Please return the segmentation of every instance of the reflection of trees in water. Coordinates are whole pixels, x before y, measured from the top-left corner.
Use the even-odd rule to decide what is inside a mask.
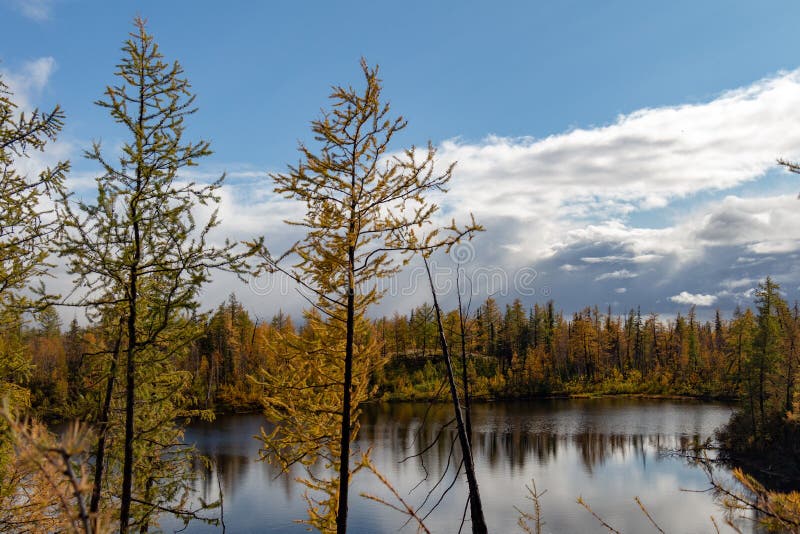
[[[294,473],[282,474],[278,468],[266,462],[258,462],[256,458],[250,458],[244,455],[216,453],[217,454],[207,454],[207,462],[197,458],[193,461],[192,470],[198,478],[198,481],[193,489],[204,501],[211,502],[217,499],[219,493],[218,480],[225,498],[232,498],[237,491],[242,486],[242,482],[253,469],[263,470],[266,478],[270,481],[271,487],[279,484],[288,499],[295,497],[298,490],[294,484]]]
[[[629,433],[613,433],[598,431],[591,423],[566,413],[562,419],[550,404],[529,406],[499,403],[491,406],[479,406],[474,419],[473,452],[477,463],[491,470],[507,467],[516,472],[533,466],[546,466],[574,453],[577,462],[590,474],[615,457],[623,461],[632,457],[644,464],[663,450],[691,450],[702,439],[700,435]],[[367,407],[361,419],[359,446],[363,452],[372,445],[374,458],[380,466],[388,466],[387,476],[423,478],[425,473],[421,462],[414,457],[399,465],[401,458],[417,454],[433,443],[425,453],[424,460],[431,483],[437,479],[448,464],[451,471],[461,462],[458,447],[452,452],[452,444],[456,437],[455,428],[443,428],[452,417],[451,407],[442,404],[429,407],[422,403],[385,403]],[[194,471],[198,476],[195,491],[209,503],[218,497],[217,475],[226,498],[231,498],[236,492],[247,492],[249,486],[266,482],[273,488],[280,486],[288,500],[298,498],[301,491],[294,482],[294,474],[280,475],[279,470],[265,462],[257,462],[257,447],[249,441],[261,426],[269,426],[260,418],[256,416],[223,419],[215,426],[196,425],[192,431],[199,450],[213,461],[210,469],[199,461],[195,462]],[[564,426],[571,430],[559,432]]]
[[[396,462],[419,454],[425,450],[423,459],[410,458],[402,464],[404,468],[412,468],[424,477],[426,467],[431,476],[437,477],[449,462],[451,467],[457,466],[460,461],[460,451],[452,446],[457,436],[453,424],[448,425],[452,417],[452,410],[449,406],[441,404],[428,405],[409,403],[385,403],[366,409],[360,420],[359,446],[363,451],[374,444],[373,457],[381,456],[389,459],[386,463]]]
[[[217,489],[213,484],[213,468],[210,464],[199,457],[193,455],[191,465],[192,473],[196,476],[192,489],[195,494],[199,494],[204,501],[211,502],[217,498]],[[199,484],[200,489],[197,488]]]
[[[493,469],[506,464],[513,469],[523,469],[528,461],[534,460],[541,466],[555,461],[559,452],[564,452],[571,447],[575,448],[586,471],[591,474],[596,467],[604,465],[611,457],[618,457],[623,460],[631,456],[645,464],[649,455],[657,456],[659,452],[666,450],[688,450],[701,439],[699,435],[689,436],[681,435],[667,436],[660,434],[653,435],[631,434],[613,434],[591,431],[569,435],[550,432],[534,432],[515,431],[511,432],[482,432],[474,437],[475,450],[478,455],[488,461]]]
[[[574,448],[585,470],[589,474],[612,458],[617,457],[623,460],[632,457],[646,465],[649,456],[658,457],[659,452],[665,450],[690,450],[700,441],[700,435],[683,435],[607,433],[591,430],[575,433],[530,430],[521,425],[504,424],[502,428],[480,428],[473,432],[473,450],[477,460],[485,462],[494,470],[505,465],[515,470],[524,469],[531,460],[542,466],[557,460],[558,455]],[[395,461],[419,453],[426,448],[424,461],[429,473],[441,473],[450,460],[451,467],[459,461],[457,453],[451,458],[451,444],[456,435],[453,428],[441,429],[448,421],[449,413],[446,407],[433,405],[429,410],[422,405],[405,403],[383,405],[367,411],[362,419],[362,432],[360,438],[363,447],[376,443],[375,452],[381,455],[383,446],[391,450],[385,453]]]
[[[253,483],[263,485],[265,481],[272,488],[281,487],[288,500],[298,496],[298,492],[294,481],[295,473],[281,475],[280,470],[266,462],[258,462],[258,444],[254,438],[262,429],[269,433],[275,427],[258,414],[219,416],[214,422],[196,421],[192,423],[187,434],[187,441],[195,443],[198,453],[204,455],[207,460],[195,459],[192,468],[197,478],[193,488],[196,495],[207,502],[212,502],[217,499],[220,485],[225,499],[232,498],[235,493],[251,491],[244,487],[247,479],[255,477]]]
[[[233,495],[238,484],[247,472],[250,461],[247,457],[239,455],[217,454],[207,454],[205,460],[198,458],[194,459],[192,467],[193,472],[199,479],[200,488],[194,488],[205,502],[211,502],[218,498],[219,489],[217,485],[219,480],[224,496],[228,497]]]
[[[591,474],[596,466],[602,466],[608,458],[617,455],[624,458],[630,455],[646,463],[648,448],[644,446],[649,439],[659,440],[660,436],[650,438],[640,435],[607,434],[592,432],[586,432],[573,436],[572,440],[581,457],[582,464],[587,472]]]
[[[524,469],[527,463],[533,460],[539,465],[545,465],[551,461],[555,461],[559,451],[568,446],[568,437],[551,432],[529,432],[519,431],[505,432],[492,431],[478,433],[472,438],[475,445],[475,452],[482,459],[488,462],[492,469],[496,469],[506,464],[513,469]]]
[[[245,456],[237,455],[218,454],[213,457],[213,459],[218,477],[222,486],[223,494],[233,496],[239,481],[245,476],[248,469],[248,464],[252,461]]]

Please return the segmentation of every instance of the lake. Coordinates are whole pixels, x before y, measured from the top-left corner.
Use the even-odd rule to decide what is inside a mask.
[[[575,500],[581,495],[597,514],[623,533],[656,532],[633,499],[638,495],[654,519],[669,533],[715,532],[709,517],[713,514],[724,533],[723,512],[710,494],[688,490],[704,490],[710,487],[705,472],[670,451],[685,449],[712,436],[715,429],[727,421],[733,409],[729,405],[688,401],[605,398],[597,399],[562,399],[483,403],[473,405],[473,454],[487,521],[491,532],[520,532],[515,507],[533,512],[525,487],[534,479],[539,492],[546,491],[540,499],[545,533],[608,532]],[[214,461],[216,467],[196,486],[197,495],[208,501],[217,499],[219,485],[224,493],[224,520],[228,533],[303,532],[305,527],[292,521],[306,516],[302,489],[291,477],[282,476],[270,465],[257,461],[259,442],[253,437],[266,422],[260,415],[220,415],[214,423],[194,422],[187,430],[185,439]],[[379,469],[409,503],[418,506],[444,471],[444,480],[422,509],[426,513],[441,497],[441,502],[425,521],[432,532],[458,532],[465,504],[466,484],[462,476],[444,498],[441,491],[452,482],[459,456],[449,454],[455,431],[447,429],[424,456],[424,465],[417,457],[401,462],[434,441],[440,428],[453,417],[446,404],[430,407],[423,403],[393,403],[366,406],[357,446],[363,451],[372,446],[372,458]],[[402,528],[406,518],[397,512],[360,496],[361,491],[392,499],[375,476],[364,471],[355,478],[351,491],[349,532],[357,533],[415,532],[413,524]],[[192,523],[187,533],[221,532],[221,528]],[[751,521],[744,519],[736,523],[743,532],[753,532]],[[169,531],[180,526],[166,519],[161,526]],[[720,479],[728,480],[725,468],[718,468]]]

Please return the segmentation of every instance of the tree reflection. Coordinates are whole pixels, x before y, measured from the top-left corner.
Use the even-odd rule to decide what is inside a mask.
[[[575,476],[604,477],[600,470],[605,466],[638,464],[637,470],[652,469],[650,462],[662,462],[662,451],[693,450],[708,432],[702,419],[682,418],[661,405],[635,404],[636,412],[618,401],[601,401],[589,403],[577,401],[539,401],[535,403],[502,403],[478,405],[473,414],[473,452],[479,474],[512,478],[545,472],[548,467],[560,470],[576,468]],[[422,403],[385,404],[366,406],[362,416],[358,447],[362,452],[372,447],[372,456],[387,477],[400,488],[410,489],[425,479],[419,491],[425,493],[446,470],[451,477],[460,462],[459,447],[452,448],[457,433],[450,423],[451,411],[446,405],[429,405]],[[279,470],[267,463],[257,461],[259,444],[253,437],[265,423],[260,415],[220,417],[215,423],[193,425],[186,436],[211,460],[211,466],[197,461],[194,466],[198,479],[196,490],[199,497],[210,503],[218,498],[219,484],[224,492],[226,505],[240,493],[245,499],[248,492],[280,491],[285,502],[298,501],[302,490],[293,482],[293,475],[281,475]]]
[[[585,472],[590,474],[613,458],[625,459],[634,458],[645,466],[649,455],[657,458],[662,451],[685,451],[694,449],[702,438],[699,433],[671,433],[616,432],[603,430],[602,425],[590,425],[585,420],[585,414],[565,414],[577,420],[575,424],[565,424],[565,430],[559,431],[552,423],[553,414],[542,410],[549,417],[536,421],[537,412],[529,406],[518,407],[512,403],[491,405],[492,419],[486,420],[479,411],[473,422],[473,451],[477,461],[492,470],[507,467],[513,470],[525,469],[531,461],[541,467],[556,461],[558,456],[574,449]],[[428,470],[440,471],[447,463],[455,431],[449,423],[447,406],[439,405],[428,406],[420,403],[381,404],[365,411],[362,421],[360,440],[362,448],[379,444],[382,455],[398,460],[419,455],[425,450],[424,461]]]

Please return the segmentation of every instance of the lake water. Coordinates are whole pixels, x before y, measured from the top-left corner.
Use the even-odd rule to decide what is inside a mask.
[[[575,501],[580,496],[612,526],[624,533],[656,532],[633,499],[638,496],[661,527],[672,533],[715,532],[709,517],[713,514],[724,533],[723,512],[709,493],[687,492],[710,487],[705,472],[669,450],[683,449],[712,436],[715,429],[727,421],[733,409],[728,405],[701,402],[604,398],[485,403],[473,405],[473,454],[487,521],[491,532],[519,532],[515,507],[533,512],[525,487],[534,479],[539,492],[546,491],[540,499],[545,533],[583,533],[608,531]],[[196,422],[187,429],[186,438],[217,465],[195,489],[206,501],[216,500],[220,484],[224,493],[224,520],[228,533],[273,532],[305,532],[305,527],[292,521],[306,516],[302,488],[288,476],[280,476],[274,468],[257,461],[259,442],[253,438],[266,423],[260,415],[221,416],[213,423]],[[452,482],[459,455],[449,455],[455,432],[447,430],[424,456],[424,465],[417,459],[402,460],[430,443],[452,415],[446,404],[430,408],[421,402],[369,405],[364,412],[358,445],[363,451],[372,446],[372,460],[411,505],[420,506],[430,488],[445,471],[445,480],[423,508],[423,514],[443,495],[441,490]],[[402,528],[406,518],[397,512],[359,496],[362,491],[392,499],[375,476],[364,471],[356,477],[351,490],[350,533],[415,532],[413,524]],[[462,476],[425,521],[432,532],[458,532],[465,504],[466,484]],[[221,528],[191,523],[188,533],[221,532]],[[751,521],[744,519],[736,523],[743,532],[753,532]],[[161,526],[170,532],[176,524],[165,519]],[[717,475],[727,480],[724,469]]]

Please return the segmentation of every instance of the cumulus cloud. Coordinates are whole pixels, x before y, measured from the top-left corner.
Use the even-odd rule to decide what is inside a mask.
[[[605,207],[613,212],[665,206],[670,200],[708,189],[724,189],[758,177],[774,165],[777,155],[792,157],[800,154],[800,134],[794,126],[800,118],[800,71],[794,71],[756,82],[748,87],[727,92],[706,103],[640,110],[617,118],[613,124],[593,129],[578,129],[543,139],[490,137],[480,144],[461,143],[457,140],[445,141],[440,148],[440,157],[458,161],[458,182],[467,183],[491,178],[496,186],[478,205],[499,200],[504,212],[534,217],[545,199],[555,199],[579,212],[582,206]],[[500,206],[493,202],[493,209],[500,210]]]
[[[694,304],[705,307],[723,298],[732,307],[744,296],[743,290],[722,287],[722,280],[761,279],[778,265],[787,282],[795,275],[780,259],[800,250],[800,203],[793,194],[744,194],[738,186],[758,182],[776,169],[775,158],[800,159],[800,130],[794,127],[800,120],[800,70],[783,72],[700,103],[644,109],[619,117],[600,127],[575,129],[540,139],[491,136],[476,144],[455,139],[440,143],[437,156],[441,166],[458,161],[449,192],[435,199],[442,207],[442,221],[465,219],[470,211],[488,230],[476,239],[473,267],[514,269],[534,265],[539,273],[538,283],[567,307],[598,303],[612,293],[644,308]],[[284,218],[297,218],[299,208],[269,195],[263,181],[241,181],[223,192],[223,230],[238,235],[268,235],[281,243],[300,236],[281,224]],[[700,282],[716,295],[692,295],[682,289]],[[657,225],[637,215],[662,210]],[[629,288],[618,288],[619,280],[630,280]]]
[[[502,225],[500,242],[533,260],[548,258],[574,243],[608,240],[626,242],[625,256],[585,261],[657,261],[661,255],[674,255],[688,260],[699,254],[698,246],[762,235],[767,222],[752,219],[752,214],[717,213],[703,223],[704,232],[697,235],[699,242],[677,241],[669,228],[633,227],[629,222],[631,214],[664,207],[703,191],[720,192],[760,178],[775,165],[776,157],[800,158],[800,130],[794,127],[800,119],[800,71],[791,71],[758,81],[749,86],[724,93],[711,101],[696,104],[644,109],[616,118],[611,124],[602,127],[577,129],[540,139],[491,136],[476,144],[455,139],[441,143],[438,153],[441,163],[458,162],[450,192],[442,201],[460,215],[470,211],[488,225]],[[765,245],[753,245],[756,252],[766,251]],[[794,246],[786,241],[780,250]]]
[[[677,295],[671,296],[670,300],[676,303],[685,305],[706,306],[712,306],[717,300],[717,296],[706,294],[693,294],[686,291],[683,291]]]
[[[645,263],[658,260],[661,256],[654,254],[640,254],[642,255],[633,256],[613,255],[598,257],[585,257],[581,258],[582,261],[590,264],[611,263]]]

